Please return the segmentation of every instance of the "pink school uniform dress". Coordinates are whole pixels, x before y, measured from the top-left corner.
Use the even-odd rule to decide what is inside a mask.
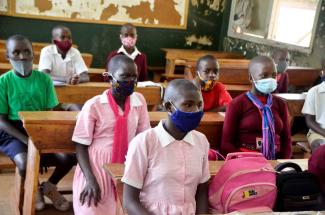
[[[101,95],[96,96],[86,102],[78,117],[72,140],[80,144],[89,145],[88,149],[91,168],[96,178],[101,190],[101,201],[96,207],[92,204],[90,208],[86,203],[82,206],[79,200],[80,194],[84,188],[86,183],[86,180],[82,171],[78,164],[76,168],[73,183],[73,201],[74,213],[77,215],[115,215],[116,211],[116,206],[113,185],[109,176],[103,169],[103,165],[111,162],[112,156],[112,148],[113,144],[115,119],[113,111],[108,100],[107,94],[107,90]],[[128,133],[128,140],[129,142],[139,133],[151,127],[145,99],[141,94],[135,92],[130,97],[130,108],[127,121]],[[119,114],[123,116],[123,111],[119,108]]]
[[[151,214],[158,215],[194,215],[196,210],[196,204],[195,197],[198,185],[207,182],[210,178],[208,158],[209,143],[205,135],[197,131],[191,131],[180,141],[176,140],[165,130],[161,121],[157,127],[148,130],[138,135],[131,141],[127,155],[125,165],[125,171],[122,180],[125,183],[136,188],[141,189],[140,196],[140,201]]]

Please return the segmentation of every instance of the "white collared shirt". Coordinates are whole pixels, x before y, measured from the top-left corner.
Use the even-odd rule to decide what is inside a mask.
[[[311,88],[308,92],[305,101],[302,111],[303,114],[314,115],[317,123],[324,129],[325,129],[325,82],[322,82],[322,83]]]
[[[136,56],[141,54],[137,48],[138,47],[134,47],[134,50],[132,54],[129,54],[125,49],[123,45],[122,45],[117,52],[118,53],[122,53],[127,56],[133,60],[135,60]]]
[[[88,69],[80,53],[76,48],[72,47],[70,49],[67,53],[65,59],[62,59],[61,55],[58,51],[56,45],[52,44],[43,48],[41,51],[38,70],[39,69],[40,71],[45,70],[49,70],[51,71],[50,75],[58,76],[61,77],[65,77],[70,76],[74,74],[80,74],[83,72],[88,71]]]

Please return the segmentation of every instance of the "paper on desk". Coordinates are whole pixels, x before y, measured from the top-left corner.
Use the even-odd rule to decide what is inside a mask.
[[[162,86],[161,83],[157,83],[150,81],[144,81],[142,82],[138,82],[137,85],[139,87],[149,87],[154,86],[161,87]]]
[[[53,85],[56,86],[66,86],[67,84],[65,82],[57,81],[53,81]]]

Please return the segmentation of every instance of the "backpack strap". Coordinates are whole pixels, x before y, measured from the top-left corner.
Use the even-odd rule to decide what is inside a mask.
[[[286,162],[278,164],[275,168],[275,171],[280,172],[285,169],[287,168],[291,168],[295,170],[297,172],[302,172],[302,171],[301,167],[297,164],[292,162]]]

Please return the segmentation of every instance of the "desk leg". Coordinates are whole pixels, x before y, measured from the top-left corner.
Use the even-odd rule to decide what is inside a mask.
[[[125,211],[124,213],[123,202],[123,184],[120,180],[115,186],[115,187],[117,194],[117,203],[116,210],[117,208],[116,215],[125,215],[126,213]]]
[[[165,73],[168,75],[172,75],[174,74],[175,66],[175,60],[167,59],[166,62],[166,69]]]
[[[25,189],[23,207],[23,215],[34,215],[35,213],[35,205],[36,195],[38,184],[38,180],[40,161],[40,156],[39,152],[35,146],[31,139],[29,139],[28,144],[27,166],[26,170]]]

